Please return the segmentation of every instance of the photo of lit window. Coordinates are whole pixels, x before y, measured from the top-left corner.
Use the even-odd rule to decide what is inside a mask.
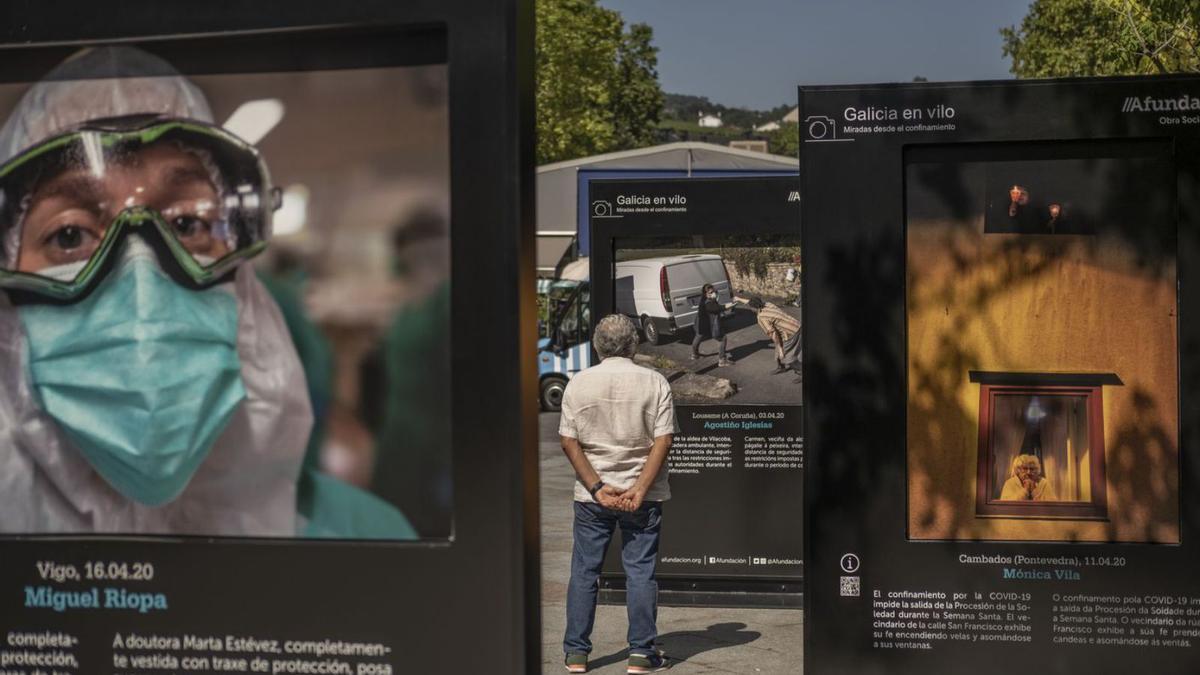
[[[908,531],[909,539],[1179,543],[1179,418],[1175,169],[1169,145],[1152,141],[1129,141],[1084,149],[1073,144],[911,148],[906,155],[906,268]]]

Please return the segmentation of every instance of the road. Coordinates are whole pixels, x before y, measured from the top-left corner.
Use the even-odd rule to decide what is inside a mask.
[[[801,387],[798,375],[790,373],[772,374],[776,366],[773,346],[756,322],[756,314],[748,308],[740,306],[734,309],[733,315],[723,320],[728,339],[727,352],[735,361],[731,367],[717,367],[718,342],[706,339],[700,346],[702,358],[694,362],[690,359],[692,333],[690,329],[681,330],[677,338],[665,337],[666,343],[654,347],[644,342],[639,347],[639,353],[665,357],[681,367],[695,372],[729,379],[737,386],[738,392],[731,397],[717,403],[740,404],[786,404],[797,405],[802,402]],[[800,309],[793,306],[780,306],[784,311],[800,320]]]

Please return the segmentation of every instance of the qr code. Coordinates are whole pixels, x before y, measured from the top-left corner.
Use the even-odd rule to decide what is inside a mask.
[[[860,577],[856,576],[840,576],[840,595],[843,597],[860,597]]]

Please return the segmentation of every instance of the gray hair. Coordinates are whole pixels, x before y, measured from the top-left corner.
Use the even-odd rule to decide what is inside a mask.
[[[639,339],[636,327],[628,317],[620,314],[611,314],[601,319],[596,326],[593,337],[593,345],[602,360],[614,356],[630,358],[635,354]]]
[[[1012,460],[1012,474],[1015,475],[1018,468],[1028,463],[1035,463],[1041,472],[1043,469],[1042,462],[1036,455],[1030,454],[1019,454]]]

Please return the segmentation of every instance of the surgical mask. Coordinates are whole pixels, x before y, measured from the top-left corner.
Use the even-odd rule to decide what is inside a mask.
[[[73,305],[29,304],[17,308],[27,336],[27,368],[39,406],[54,419],[96,471],[122,495],[146,505],[161,505],[179,496],[246,395],[241,378],[237,342],[238,311],[235,297],[221,285],[205,290],[185,289],[165,274],[151,249],[137,236],[127,236],[124,253],[111,272],[90,295]],[[52,274],[67,274],[70,270],[47,270]]]

